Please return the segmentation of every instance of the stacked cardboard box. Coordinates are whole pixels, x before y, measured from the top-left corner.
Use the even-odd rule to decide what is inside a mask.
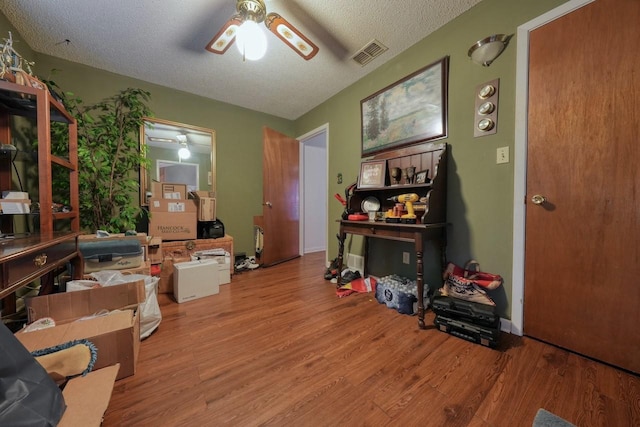
[[[216,221],[216,203],[215,192],[209,191],[193,191],[189,193],[192,198],[196,201],[198,208],[198,221]]]
[[[192,199],[187,199],[186,185],[182,184],[162,183],[152,182],[152,198],[149,199],[149,235],[162,238],[164,240],[174,240],[195,239],[197,235],[198,204]]]
[[[174,240],[195,239],[197,236],[197,207],[194,200],[184,199],[162,199],[150,198],[149,203],[150,220],[149,227],[149,235],[160,237],[164,240]]]
[[[19,341],[30,351],[47,348],[80,339],[88,339],[98,348],[98,354],[94,369],[120,364],[117,380],[135,374],[140,342],[140,315],[137,308],[146,298],[144,280],[124,284],[65,293],[59,293],[29,298],[25,301],[29,324],[43,318],[53,318],[57,325],[53,327],[27,332],[21,330],[15,334]],[[92,317],[103,310],[109,311],[120,310],[108,315]]]
[[[223,237],[215,239],[201,239],[182,241],[167,242],[163,241],[162,245],[163,261],[159,289],[159,293],[167,293],[172,294],[174,290],[174,270],[173,265],[180,262],[191,261],[195,253],[217,249],[221,249],[230,254],[234,254],[234,250],[233,237],[228,234]],[[229,273],[229,280],[233,272],[232,263],[226,264],[218,264],[218,268]],[[222,284],[227,281],[226,273],[223,278],[219,273],[220,280],[219,283]]]
[[[185,184],[152,181],[151,192],[152,190],[152,197],[166,199],[187,199],[187,188]]]
[[[31,201],[27,192],[9,191],[2,191],[2,199],[0,199],[0,210],[4,214],[19,214],[30,213],[30,209]]]
[[[215,261],[218,274],[218,281],[219,285],[229,284],[231,280],[231,259],[230,254],[222,249],[214,249],[210,250],[206,250],[195,252],[191,255],[191,261],[200,260],[211,260]]]

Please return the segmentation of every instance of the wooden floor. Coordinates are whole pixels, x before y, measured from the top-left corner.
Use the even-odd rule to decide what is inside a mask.
[[[231,284],[221,286],[220,294],[179,305],[161,294],[162,322],[157,331],[142,342],[136,375],[117,381],[103,426],[255,426],[259,425],[326,426],[530,426],[538,408],[544,408],[579,426],[640,426],[640,378],[616,369],[539,342],[505,334],[498,349],[490,349],[440,332],[432,326],[433,313],[427,313],[428,330],[418,330],[416,316],[402,315],[378,303],[372,294],[357,294],[337,299],[334,286],[323,279],[325,253],[316,253],[269,268],[235,274]]]

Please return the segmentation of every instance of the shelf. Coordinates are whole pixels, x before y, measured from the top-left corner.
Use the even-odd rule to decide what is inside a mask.
[[[424,189],[432,187],[432,183],[428,183],[424,184],[395,184],[389,185],[382,187],[374,187],[360,188],[354,189],[354,193],[359,193],[377,191],[392,191],[396,190],[417,189]]]
[[[51,158],[51,162],[58,165],[70,170],[76,170],[76,167],[68,160],[64,158],[57,156],[52,155]]]
[[[49,109],[50,120],[55,122],[72,123],[74,120],[66,111],[62,104],[50,95],[48,91],[27,86],[19,85],[15,83],[0,80],[0,109],[11,115],[15,115],[33,118],[37,118],[38,112],[37,97],[46,94],[50,106]]]
[[[380,204],[379,212],[385,213],[393,209],[399,203],[392,200],[399,195],[416,193],[420,201],[413,202],[414,211],[418,218],[419,227],[425,224],[441,224],[446,222],[447,166],[447,145],[443,143],[425,143],[425,144],[405,149],[392,153],[384,153],[373,159],[386,161],[387,171],[391,168],[405,169],[413,166],[417,171],[425,172],[427,183],[415,184],[393,184],[376,187],[355,188],[349,200],[347,211],[354,212],[359,212],[363,210],[362,203],[369,197],[373,197],[379,200]],[[376,222],[376,226],[385,224]],[[404,225],[402,226],[411,227],[411,225]],[[390,177],[386,177],[388,183]],[[395,223],[388,223],[397,226]]]

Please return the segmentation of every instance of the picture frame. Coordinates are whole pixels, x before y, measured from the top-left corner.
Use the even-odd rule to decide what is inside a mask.
[[[423,142],[447,138],[447,110],[449,57],[446,56],[422,68],[361,101],[361,158],[382,152]]]
[[[365,161],[361,162],[360,172],[358,182],[358,188],[367,188],[384,187],[386,183],[386,177],[387,173],[386,168],[386,160],[375,160],[373,161]]]
[[[429,182],[428,179],[428,174],[429,170],[427,169],[428,170],[421,171],[416,174],[415,183],[418,184],[425,184]]]

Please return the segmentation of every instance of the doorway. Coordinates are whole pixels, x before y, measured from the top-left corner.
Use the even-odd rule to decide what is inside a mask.
[[[637,171],[635,160],[639,155],[636,142],[638,115],[632,95],[640,90],[640,83],[633,75],[640,67],[638,57],[631,54],[640,33],[637,29],[640,8],[636,2],[607,0],[589,3],[573,1],[559,14],[530,28],[522,39],[527,40],[527,78],[521,86],[527,88],[524,115],[517,114],[527,138],[518,139],[526,173],[518,174],[514,187],[523,192],[514,198],[516,209],[520,204],[522,216],[514,219],[522,228],[513,235],[523,239],[513,250],[521,250],[519,259],[514,255],[514,307],[521,305],[523,316],[511,318],[515,322],[519,320],[522,333],[613,365],[640,373],[636,350],[640,335],[635,327],[640,293],[629,278],[638,276],[637,242],[640,237],[635,210]],[[616,39],[614,49],[606,42]],[[521,287],[515,287],[515,279],[521,280]]]
[[[300,199],[301,203],[300,240],[301,255],[327,250],[328,188],[328,141],[329,125],[325,124],[297,138],[301,143],[300,156],[300,172],[301,192]]]

